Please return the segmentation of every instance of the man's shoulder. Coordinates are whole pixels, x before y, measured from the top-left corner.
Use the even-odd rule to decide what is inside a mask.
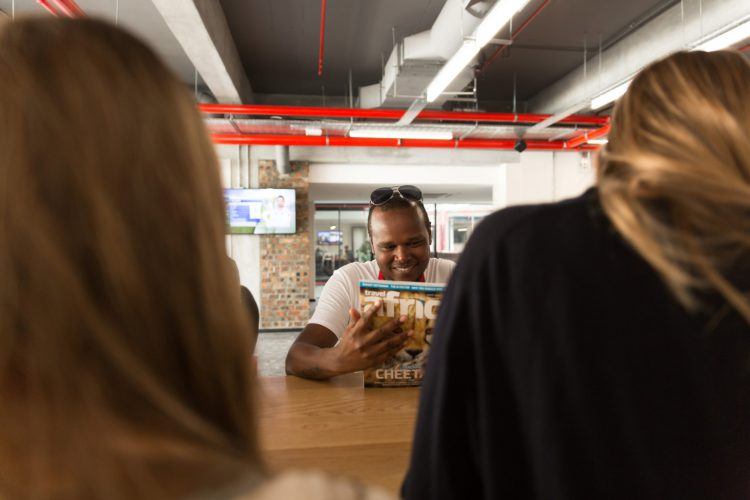
[[[368,279],[377,279],[379,269],[375,260],[365,262],[353,262],[345,265],[335,271],[334,274],[343,279],[353,280]]]
[[[435,269],[439,273],[446,272],[450,272],[454,269],[455,265],[456,265],[454,261],[448,259],[438,258],[430,258],[429,265]]]
[[[452,260],[437,258],[430,258],[427,269],[425,272],[425,277],[427,281],[439,283],[445,283],[449,280],[455,266],[455,264]]]

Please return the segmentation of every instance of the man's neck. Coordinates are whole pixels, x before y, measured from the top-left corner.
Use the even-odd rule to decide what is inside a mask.
[[[381,280],[386,280],[386,279],[383,274],[382,271],[379,271],[378,278],[376,279]],[[425,282],[425,279],[424,272],[418,279],[417,281],[420,282]]]

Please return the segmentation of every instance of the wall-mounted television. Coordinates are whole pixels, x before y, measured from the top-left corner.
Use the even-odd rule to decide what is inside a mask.
[[[296,232],[296,198],[294,189],[225,189],[224,194],[226,206],[229,233],[238,234],[292,234]]]
[[[341,242],[343,237],[342,231],[328,230],[324,231],[317,231],[317,242],[319,245],[330,244],[337,244]]]

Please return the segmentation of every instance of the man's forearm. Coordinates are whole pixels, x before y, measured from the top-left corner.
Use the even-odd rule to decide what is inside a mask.
[[[342,374],[338,370],[335,356],[332,348],[323,348],[310,344],[302,342],[296,342],[290,349],[287,355],[286,362],[286,374],[312,379],[325,379]]]

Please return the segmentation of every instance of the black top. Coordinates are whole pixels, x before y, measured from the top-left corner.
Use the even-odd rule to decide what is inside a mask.
[[[680,307],[653,269],[616,234],[601,211],[594,189],[580,197],[558,203],[505,209],[488,217],[474,232],[446,289],[422,390],[410,469],[402,489],[405,498],[612,499],[750,499],[750,327],[725,306],[700,314],[688,314]]]

